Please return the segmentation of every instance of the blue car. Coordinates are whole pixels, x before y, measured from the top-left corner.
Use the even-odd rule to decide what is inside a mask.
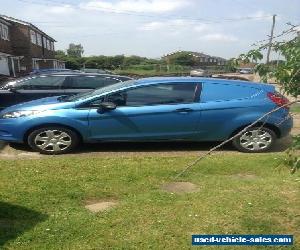
[[[287,99],[275,91],[274,87],[270,85],[240,81],[205,78],[179,77],[161,78],[147,78],[119,83],[87,92],[72,96],[62,96],[50,97],[20,104],[7,108],[0,113],[0,140],[16,143],[26,143],[35,150],[45,154],[60,154],[69,152],[81,143],[112,141],[172,141],[176,140],[193,141],[224,141],[240,131],[266,113],[277,107],[288,103]],[[288,108],[282,108],[247,130],[233,141],[233,145],[239,150],[245,152],[261,152],[269,150],[278,138],[286,136],[291,130],[293,123]]]

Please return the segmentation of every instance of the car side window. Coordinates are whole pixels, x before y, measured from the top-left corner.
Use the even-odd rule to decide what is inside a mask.
[[[61,89],[63,83],[65,79],[65,77],[63,76],[37,76],[39,77],[34,77],[28,78],[23,81],[16,84],[16,88],[18,89],[25,90],[50,90]]]
[[[201,89],[201,85],[196,83],[171,83],[169,84],[159,84],[147,86],[140,87],[122,92],[119,92],[108,96],[106,101],[114,102],[119,106],[140,106],[159,105],[168,104],[189,103],[198,102],[200,94]]]
[[[63,86],[63,88],[68,89],[94,89],[104,87],[116,83],[120,82],[120,80],[116,78],[107,77],[99,76],[67,76]]]

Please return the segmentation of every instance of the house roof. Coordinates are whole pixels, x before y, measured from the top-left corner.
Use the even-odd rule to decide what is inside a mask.
[[[10,26],[11,24],[5,20],[5,19],[0,16],[0,22],[5,24],[6,25]]]
[[[36,31],[40,33],[44,36],[48,38],[48,39],[54,41],[52,42],[56,42],[56,40],[52,38],[52,37],[48,35],[37,27],[31,23],[24,21],[11,17],[4,15],[0,15],[0,21],[1,19],[6,21],[9,22],[21,24],[27,26]]]
[[[226,61],[227,60],[221,57],[213,56],[205,54],[201,52],[186,51],[178,50],[179,51],[175,51],[164,55],[163,57],[165,57],[173,55],[179,53],[186,52],[184,53],[189,53],[195,57],[202,57],[209,58],[213,58]]]

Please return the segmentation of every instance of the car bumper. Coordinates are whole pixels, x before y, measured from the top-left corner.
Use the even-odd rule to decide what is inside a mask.
[[[280,129],[280,136],[281,138],[287,136],[291,131],[293,127],[293,119],[291,115],[288,115],[285,119],[278,124],[278,128]]]
[[[23,142],[24,131],[23,131],[22,127],[17,120],[18,119],[0,119],[0,140],[3,141],[12,142],[16,142],[20,143]]]

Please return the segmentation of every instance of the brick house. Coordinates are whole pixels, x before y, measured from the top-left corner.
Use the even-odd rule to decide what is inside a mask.
[[[64,68],[64,62],[55,59],[55,53],[54,46],[55,40],[32,24],[24,21],[2,15],[0,15],[0,75],[9,75],[14,77],[27,74],[35,69],[49,69]]]
[[[199,66],[221,66],[225,65],[227,60],[223,58],[214,56],[212,56],[202,53],[198,52],[186,51],[177,50],[179,51],[176,51],[165,55],[161,58],[167,61],[173,56],[177,54],[186,53],[193,56],[198,67]]]

